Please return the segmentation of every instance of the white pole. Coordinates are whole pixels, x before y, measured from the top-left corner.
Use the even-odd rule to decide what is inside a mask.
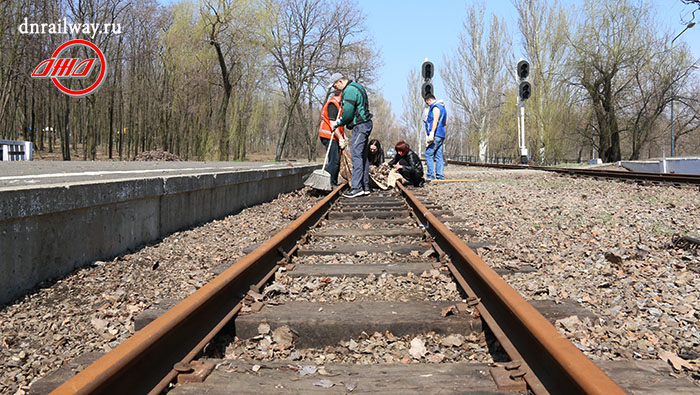
[[[29,141],[24,143],[25,147],[24,148],[24,160],[30,161],[33,160],[33,146],[31,141]]]
[[[518,148],[522,148],[523,145],[521,133],[520,114],[520,112],[519,114],[521,104],[520,99],[518,94],[516,92],[516,112],[518,140]]]
[[[520,148],[521,164],[527,164],[528,156],[528,151],[525,142],[525,123],[524,119],[525,115],[524,108],[524,104],[522,101],[520,104],[520,117],[521,125],[520,129],[521,135],[521,140],[522,144]]]

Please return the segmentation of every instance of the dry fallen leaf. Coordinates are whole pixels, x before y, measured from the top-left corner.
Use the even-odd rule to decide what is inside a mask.
[[[443,318],[448,316],[449,315],[453,315],[457,313],[457,309],[455,305],[445,306],[441,311],[441,315]]]
[[[299,370],[299,374],[300,376],[313,375],[317,373],[318,369],[315,365],[304,365],[306,366],[302,366]]]
[[[329,380],[321,380],[314,383],[313,384],[314,386],[318,386],[324,388],[330,388],[334,386],[335,384]]]
[[[413,358],[418,359],[419,359],[424,356],[427,352],[424,343],[421,339],[417,338],[414,338],[411,342],[411,348],[409,349],[409,353]]]
[[[343,383],[348,391],[351,392],[357,387],[357,383],[355,382],[340,382]]]
[[[270,333],[270,326],[268,323],[264,322],[263,322],[258,325],[258,333],[262,335],[265,335]]]
[[[680,371],[684,368],[688,370],[697,370],[697,368],[688,361],[671,352],[659,352],[659,358],[671,364],[675,370]]]

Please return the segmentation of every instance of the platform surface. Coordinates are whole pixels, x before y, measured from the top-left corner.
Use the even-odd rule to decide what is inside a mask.
[[[71,161],[67,162],[57,161],[16,161],[14,162],[0,162],[0,191],[51,185],[66,185],[107,181],[153,178],[188,175],[227,173],[252,170],[263,170],[286,169],[295,166],[306,166],[310,163],[292,162],[197,162],[190,161],[176,162],[96,161]]]

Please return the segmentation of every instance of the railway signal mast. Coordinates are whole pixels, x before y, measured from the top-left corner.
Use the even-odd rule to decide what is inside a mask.
[[[421,74],[424,81],[421,87],[421,97],[425,100],[426,96],[430,94],[434,95],[434,90],[432,82],[432,79],[434,75],[434,67],[433,63],[428,60],[426,57],[421,67]],[[421,147],[421,136],[423,132],[421,127],[418,130],[417,142],[418,140],[418,152],[422,152]],[[429,108],[425,107],[422,121],[425,122],[427,118],[427,113],[428,109]]]
[[[530,82],[526,80],[530,72],[530,63],[526,60],[520,60],[517,65],[516,73],[518,78],[518,105],[519,109],[518,126],[520,158],[520,163],[524,165],[528,165],[528,150],[526,146],[525,133],[525,118],[524,103],[531,95],[532,88]]]
[[[424,100],[426,96],[430,94],[434,94],[433,86],[432,83],[432,79],[434,75],[434,67],[433,63],[426,58],[421,68],[421,72],[424,82],[421,87],[421,95]]]

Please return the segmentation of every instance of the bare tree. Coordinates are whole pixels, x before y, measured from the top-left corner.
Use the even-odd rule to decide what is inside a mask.
[[[218,116],[219,122],[219,160],[228,160],[230,148],[230,131],[228,121],[229,116],[228,111],[229,102],[235,86],[239,83],[243,75],[240,66],[240,54],[237,47],[239,42],[245,39],[244,33],[249,35],[251,25],[250,20],[255,18],[246,8],[245,4],[231,0],[218,0],[212,1],[206,0],[202,12],[202,18],[206,26],[207,36],[210,45],[214,46],[221,75],[221,86],[223,90]]]
[[[376,93],[369,96],[372,104],[373,124],[372,138],[378,139],[383,145],[386,148],[396,143],[399,139],[399,127],[396,119],[391,107],[391,103],[381,95]]]
[[[451,100],[467,117],[470,123],[471,135],[479,150],[479,156],[482,160],[486,157],[490,135],[494,121],[500,111],[504,98],[507,75],[505,65],[514,63],[509,55],[511,44],[504,24],[497,16],[493,15],[489,24],[484,24],[485,8],[482,2],[481,6],[469,8],[457,51],[452,57],[445,59],[445,72],[441,73]]]
[[[285,91],[286,111],[276,150],[275,160],[281,159],[294,112],[304,91],[305,84],[310,82],[319,63],[323,59],[323,55],[330,51],[328,44],[333,33],[334,22],[327,12],[330,8],[328,3],[323,0],[304,0],[300,1],[282,0],[277,4],[269,0],[268,5],[270,20],[267,27],[269,31],[266,37],[266,46],[274,61],[277,77]]]
[[[422,117],[424,106],[424,100],[422,99],[420,90],[422,81],[420,74],[418,71],[418,65],[408,73],[406,85],[406,92],[403,97],[403,113],[401,117],[401,123],[404,127],[407,139],[415,142],[414,148],[419,152],[421,151],[421,139],[423,134]]]
[[[153,0],[142,1],[137,6],[130,0],[4,0],[0,5],[0,138],[27,139],[37,143],[39,157],[47,149],[51,154],[59,142],[64,158],[98,159],[100,155],[130,159],[145,151],[156,149],[168,150],[188,159],[243,159],[250,148],[256,153],[276,153],[276,145],[292,156],[313,156],[318,124],[317,114],[325,96],[326,77],[333,71],[341,70],[366,85],[372,83],[379,60],[373,42],[365,36],[364,16],[354,2],[340,4],[340,0],[271,0],[264,2],[252,0],[199,0],[172,2],[166,7]],[[108,67],[104,82],[94,94],[78,98],[66,96],[46,80],[32,79],[26,71],[36,66],[37,59],[46,59],[62,42],[79,37],[95,42],[105,55]],[[52,22],[67,19],[68,23],[121,24],[119,31],[87,37],[82,29],[72,34],[20,34],[17,28],[26,17],[31,22]],[[280,144],[280,127],[293,131],[288,145]],[[276,32],[280,51],[272,56],[269,36]],[[74,89],[88,82],[68,79],[63,82]],[[68,56],[84,58],[86,49],[77,47]],[[282,71],[288,68],[291,85]]]
[[[691,70],[688,50],[683,47],[671,47],[671,33],[657,38],[650,31],[646,40],[645,52],[639,55],[630,71],[634,77],[633,90],[634,94],[627,95],[622,101],[621,113],[625,115],[626,121],[625,125],[630,137],[631,144],[629,157],[632,161],[640,158],[642,150],[654,137],[658,122],[671,101],[675,99],[674,86],[683,87],[688,79]]]
[[[530,125],[527,136],[531,143],[530,151],[534,160],[544,163],[559,158],[565,154],[566,143],[565,137],[573,126],[570,121],[569,104],[574,96],[571,87],[567,84],[562,74],[566,68],[569,47],[567,42],[569,22],[565,11],[558,0],[512,0],[519,15],[518,24],[522,38],[525,54],[531,65],[531,74],[529,78],[534,88],[532,96],[527,102]],[[514,70],[515,65],[508,65]]]
[[[618,114],[621,100],[633,84],[635,76],[630,70],[641,54],[645,54],[647,42],[642,39],[644,31],[650,26],[649,13],[646,6],[640,3],[634,4],[629,0],[586,0],[583,21],[574,35],[569,40],[576,53],[572,59],[573,81],[587,92],[595,117],[598,134],[598,155],[605,162],[613,162],[621,160],[620,136],[621,128]]]
[[[302,115],[309,120],[308,133],[306,133],[308,152],[307,159],[312,160],[318,146],[317,139],[317,126],[320,121],[320,111],[318,111],[328,99],[331,92],[327,88],[327,77],[334,72],[340,72],[352,79],[361,83],[372,93],[371,86],[375,80],[376,71],[381,65],[380,55],[376,49],[371,39],[365,37],[365,27],[366,18],[355,2],[346,1],[341,4],[336,0],[331,0],[330,5],[334,12],[331,18],[333,26],[333,33],[329,42],[329,51],[322,54],[322,60],[318,62],[312,78],[308,84],[307,111]]]

